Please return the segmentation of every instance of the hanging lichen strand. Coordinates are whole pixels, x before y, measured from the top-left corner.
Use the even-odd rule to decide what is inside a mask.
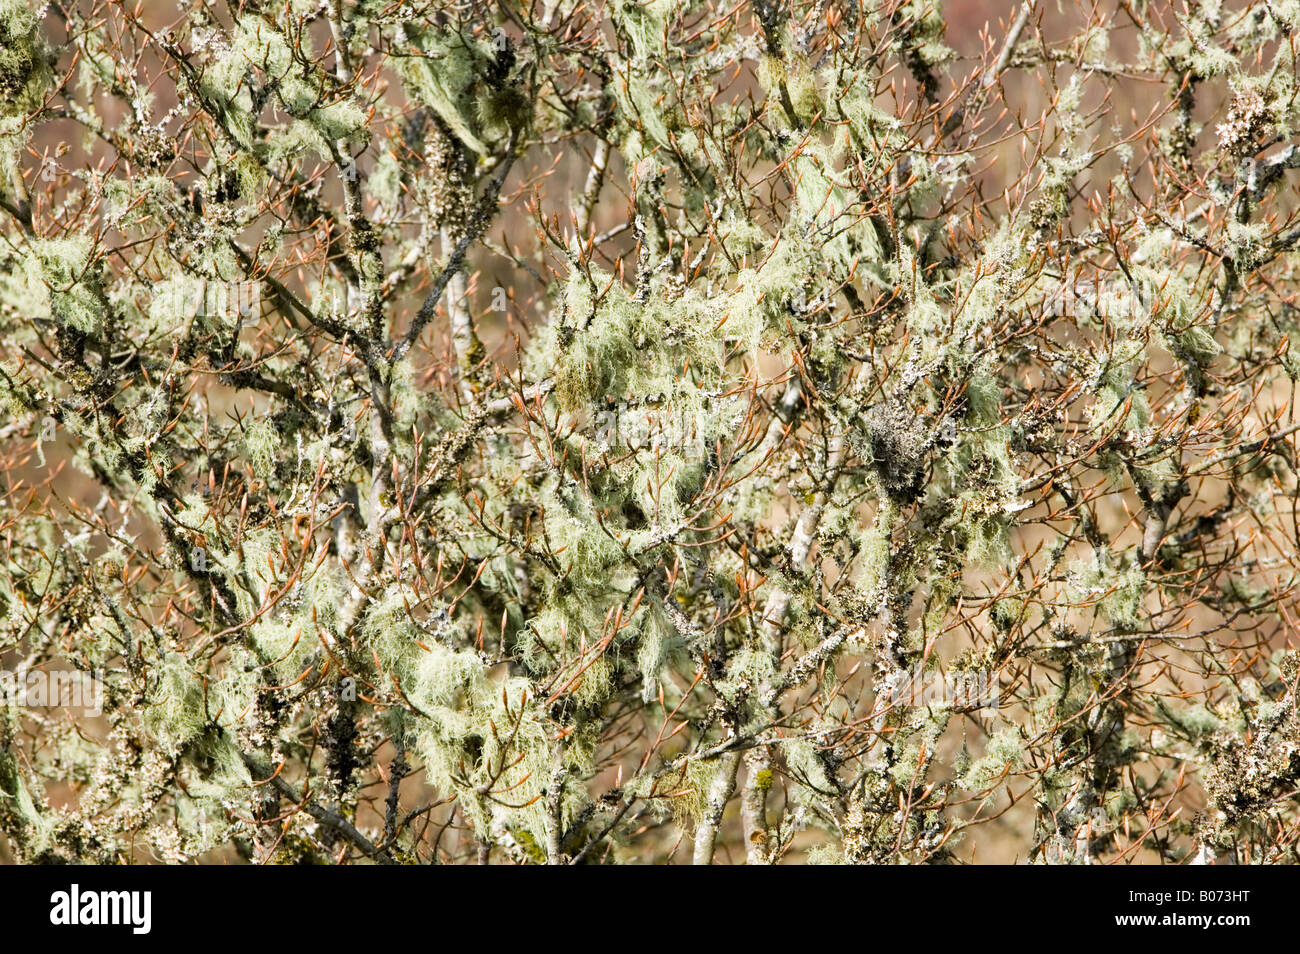
[[[1296,3],[1111,3],[1084,10],[1009,3],[989,30],[938,3],[390,2],[32,5],[0,0],[0,751],[0,860],[96,862],[1071,862],[1296,861],[1300,739],[1296,708],[1297,481],[1295,247],[1300,242]]]

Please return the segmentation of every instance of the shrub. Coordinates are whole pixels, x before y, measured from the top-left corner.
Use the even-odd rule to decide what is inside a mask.
[[[94,713],[10,692],[0,718],[0,829],[20,861],[491,862],[1295,861],[1300,750],[1293,640],[1297,562],[1294,267],[1297,227],[1295,3],[1140,3],[1055,14],[1029,0],[984,34],[949,28],[938,2],[721,4],[670,0],[181,4],[176,18],[115,3],[0,3],[0,319],[4,494],[0,506],[0,662],[7,671],[80,670],[103,694]]]

